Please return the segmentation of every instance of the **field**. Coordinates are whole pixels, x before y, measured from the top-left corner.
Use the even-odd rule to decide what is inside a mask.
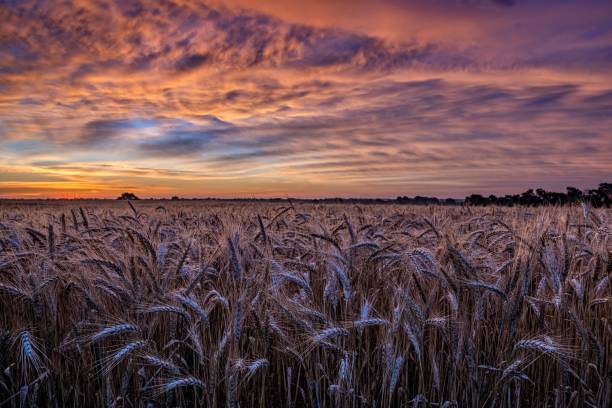
[[[28,202],[4,201],[0,209],[0,406],[138,406],[274,407],[501,406],[606,407],[612,398],[612,333],[611,238],[612,214],[609,209],[585,210],[579,207],[489,207],[258,203],[122,201]]]

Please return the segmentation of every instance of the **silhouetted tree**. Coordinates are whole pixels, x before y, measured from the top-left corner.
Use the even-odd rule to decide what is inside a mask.
[[[601,183],[597,189],[590,190],[586,193],[575,187],[567,187],[567,193],[557,192],[549,192],[541,188],[537,188],[536,190],[530,189],[519,195],[506,195],[502,197],[497,197],[493,194],[486,197],[479,194],[473,194],[465,198],[465,204],[470,205],[500,205],[504,206],[523,205],[530,206],[578,204],[583,202],[587,203],[596,208],[607,207],[612,206],[612,183]]]
[[[465,203],[469,205],[482,206],[490,204],[488,199],[483,196],[479,194],[473,194],[465,198]]]
[[[537,196],[534,193],[534,189],[530,189],[522,193],[519,199],[519,204],[529,206],[534,206],[538,205],[539,201]]]
[[[579,203],[581,199],[583,194],[582,191],[574,187],[567,187],[567,199],[569,203],[573,203],[574,204]]]
[[[589,190],[587,195],[584,196],[584,201],[585,201],[591,204],[591,206],[598,208],[603,207],[609,208],[612,204],[612,183],[601,183],[597,189]]]
[[[601,195],[607,199],[608,203],[612,202],[612,183],[601,183],[600,185],[599,183],[599,187],[597,190]]]
[[[135,194],[128,192],[124,192],[116,199],[121,200],[139,200],[139,199]]]

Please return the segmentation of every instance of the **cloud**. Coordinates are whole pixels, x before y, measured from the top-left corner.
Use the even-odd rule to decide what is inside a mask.
[[[535,96],[529,98],[525,103],[525,107],[546,107],[553,104],[557,104],[562,101],[562,99],[576,92],[577,87],[571,84],[566,85],[550,87],[543,87],[534,89]]]
[[[554,184],[556,177],[596,184],[609,173],[612,96],[609,11],[602,2],[590,1],[588,7],[562,0],[553,10],[545,2],[461,1],[368,2],[359,0],[311,3],[306,9],[298,3],[267,0],[245,3],[204,4],[177,0],[68,2],[25,0],[0,4],[0,163],[10,163],[14,174],[33,174],[18,190],[11,180],[0,181],[0,188],[26,192],[71,190],[112,195],[116,186],[142,186],[144,192],[201,195],[204,181],[209,195],[286,191],[307,194],[359,194],[365,187],[374,194],[469,192],[476,188],[504,190],[526,182]],[[58,178],[52,188],[44,187],[43,173]]]
[[[129,131],[153,127],[157,125],[157,121],[153,119],[139,118],[127,119],[121,118],[119,119],[99,119],[87,122],[84,127],[81,135],[77,141],[80,144],[87,146],[112,142],[117,138]]]
[[[198,154],[215,136],[209,133],[186,130],[170,130],[165,135],[155,139],[148,140],[138,144],[141,153],[147,156],[162,157],[178,157]]]
[[[182,56],[176,63],[175,67],[177,71],[188,71],[199,67],[206,63],[210,60],[210,54],[195,54],[191,54]]]
[[[0,172],[0,183],[5,182],[29,182],[33,181],[40,182],[49,182],[66,181],[67,179],[62,177],[44,174],[39,173],[39,174],[27,172],[13,172],[4,170],[5,171]]]
[[[127,72],[155,67],[185,72],[211,65],[226,70],[256,66],[277,67],[321,67],[342,66],[346,68],[373,69],[394,69],[413,65],[417,60],[429,64],[451,65],[460,58],[458,53],[446,56],[438,49],[436,58],[431,58],[432,46],[428,44],[389,44],[378,38],[330,28],[315,28],[299,24],[291,24],[260,14],[243,12],[239,13],[226,9],[218,11],[205,6],[199,8],[173,2],[151,1],[145,6],[139,2],[112,2],[108,7],[94,3],[84,7],[76,7],[64,4],[60,11],[44,0],[38,7],[24,6],[3,6],[7,18],[3,30],[8,37],[21,39],[3,47],[18,67],[12,65],[10,69],[25,70],[32,64],[41,60],[46,68],[58,68],[73,59],[90,59],[71,72],[72,77],[81,77],[114,68]],[[105,30],[112,25],[113,31]]]

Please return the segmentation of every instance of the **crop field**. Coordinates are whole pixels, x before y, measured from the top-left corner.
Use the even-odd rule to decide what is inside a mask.
[[[612,256],[612,211],[577,207],[494,207],[212,202],[210,201],[5,201],[0,203],[0,406],[145,407],[201,406],[206,407],[490,407],[607,407],[612,397]]]

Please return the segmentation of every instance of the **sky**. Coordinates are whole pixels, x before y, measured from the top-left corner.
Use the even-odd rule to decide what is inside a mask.
[[[472,193],[497,194],[518,193],[534,186],[562,192],[567,185],[587,189],[612,180],[612,2],[608,0],[374,0],[231,0],[225,1],[137,0],[0,0],[0,197],[115,197],[126,190],[142,197],[384,197],[424,195],[459,198]]]

